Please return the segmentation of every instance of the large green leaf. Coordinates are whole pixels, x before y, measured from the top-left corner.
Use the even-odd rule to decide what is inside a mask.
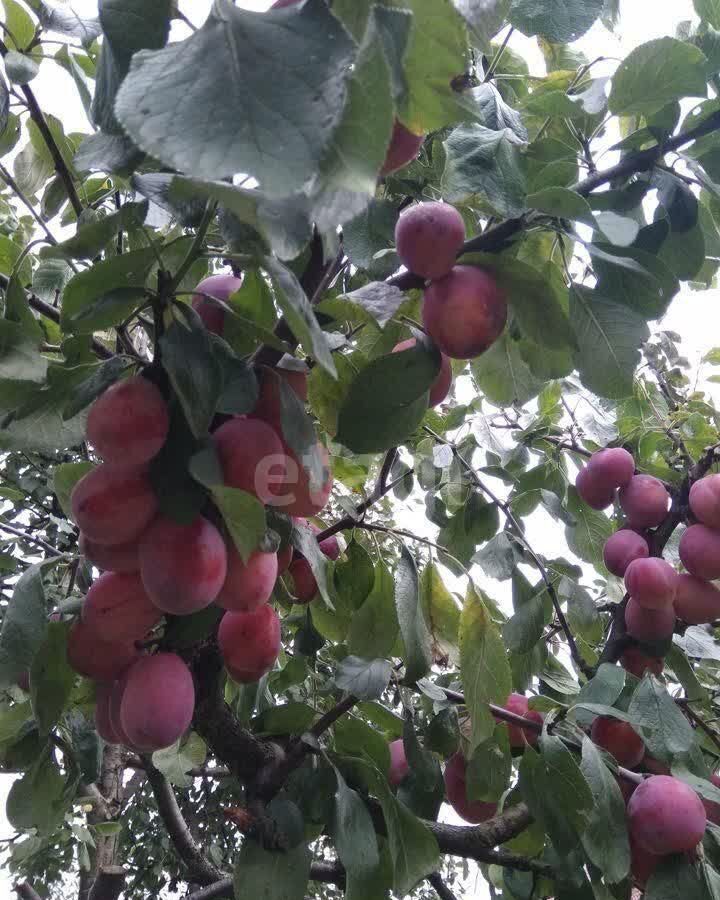
[[[336,768],[337,788],[335,794],[334,814],[331,833],[340,859],[348,873],[355,879],[362,879],[370,876],[379,864],[378,846],[374,826],[367,807],[357,792],[350,788]]]
[[[453,663],[457,663],[459,650],[459,638],[460,610],[456,600],[446,587],[435,564],[431,561],[423,570],[420,581],[420,600],[423,611],[433,642],[434,655],[449,657]]]
[[[5,319],[0,319],[0,378],[16,381],[43,382],[47,369],[47,361],[39,352],[38,341],[26,333],[22,325]]]
[[[648,339],[650,332],[645,318],[633,310],[591,289],[575,284],[570,291],[570,322],[575,334],[577,345],[575,360],[583,384],[598,395],[613,398],[621,398],[631,395],[635,370],[640,360],[640,346]]]
[[[693,4],[696,12],[699,17],[704,20],[715,29],[720,30],[720,0],[693,0]]]
[[[502,407],[517,403],[522,405],[539,394],[544,385],[543,381],[535,376],[521,354],[521,346],[506,331],[500,337],[487,351],[471,362],[471,370],[478,387],[492,404]],[[547,349],[543,346],[540,352],[547,354]]]
[[[47,619],[48,612],[42,582],[42,565],[34,565],[27,569],[16,583],[12,597],[5,611],[0,632],[0,686],[4,688],[11,687],[23,673],[28,672],[36,652],[46,638],[48,624]]]
[[[398,620],[405,650],[406,680],[411,683],[426,675],[432,665],[431,641],[420,602],[419,581],[415,559],[403,544],[400,558],[395,575],[395,598]]]
[[[609,882],[617,883],[627,876],[630,862],[630,852],[626,821],[625,803],[616,779],[605,764],[595,744],[585,736],[582,746],[581,770],[593,794],[594,802],[582,838],[584,847],[593,864],[600,868]]]
[[[675,703],[664,685],[650,674],[646,674],[633,695],[628,708],[628,715],[632,724],[641,735],[649,753],[664,762],[672,763],[674,757],[686,754],[693,746],[695,742],[694,731],[688,720]]]
[[[47,734],[58,721],[69,700],[76,679],[76,675],[67,662],[67,635],[70,627],[68,622],[48,622],[46,635],[34,656],[30,670],[30,690],[34,714],[41,734]]]
[[[306,896],[306,892],[312,854],[306,844],[301,844],[289,851],[274,851],[266,850],[254,840],[246,838],[238,855],[233,876],[235,900],[302,900]]]
[[[372,591],[352,619],[347,641],[350,652],[357,656],[372,659],[389,656],[396,642],[399,631],[399,627],[394,600],[394,589],[392,577],[385,564],[381,562],[375,569],[375,579]]]
[[[64,814],[72,799],[72,794],[51,752],[43,751],[21,778],[13,783],[7,796],[6,814],[10,823],[19,831],[27,831],[34,828],[45,834],[51,833],[62,820]]]
[[[705,97],[707,92],[706,58],[698,48],[689,43],[670,37],[663,37],[643,44],[633,50],[620,65],[613,78],[609,102],[611,112],[618,115],[654,114],[672,100],[687,97]]]
[[[562,44],[573,42],[587,31],[600,16],[603,10],[604,0],[511,0],[509,16],[510,22],[527,36],[541,35],[551,42]]]
[[[284,9],[262,15],[235,7],[229,0],[216,0],[205,23],[188,39],[157,51],[145,51],[134,55],[130,70],[117,96],[115,108],[119,120],[138,146],[174,169],[204,178],[220,178],[247,171],[259,179],[264,190],[280,195],[290,194],[315,175],[342,113],[355,54],[353,42],[322,0],[309,0],[296,9]]]
[[[574,524],[566,526],[565,532],[568,545],[573,552],[582,559],[593,564],[603,572],[604,568],[602,552],[603,546],[614,530],[611,520],[601,512],[594,510],[583,502],[579,497],[575,488],[571,487],[568,492],[567,508],[574,520]]]
[[[504,705],[512,689],[511,673],[504,645],[498,629],[491,617],[481,595],[470,582],[461,617],[459,634],[460,650],[460,666],[465,698],[472,725],[470,740],[471,750],[491,736],[496,723],[489,710],[488,703]]]

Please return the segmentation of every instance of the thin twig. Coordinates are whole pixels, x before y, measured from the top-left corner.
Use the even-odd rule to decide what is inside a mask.
[[[51,232],[47,225],[26,196],[6,167],[0,163],[0,176],[12,190],[18,198],[27,208],[37,223],[43,230],[49,242],[54,245],[57,244],[57,240]]]
[[[42,539],[20,529],[3,521],[0,521],[0,531],[6,531],[28,542],[36,545],[42,548],[50,555],[54,557],[59,557],[65,555],[54,547]]]

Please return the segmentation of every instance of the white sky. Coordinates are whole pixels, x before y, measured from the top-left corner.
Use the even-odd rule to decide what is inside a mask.
[[[609,35],[600,25],[595,27],[577,44],[589,58],[602,56],[621,60],[635,46],[651,39],[674,34],[678,23],[694,17],[691,0],[621,0],[621,25],[616,36]],[[720,320],[717,310],[718,291],[695,293],[685,290],[674,301],[661,326],[682,334],[685,355],[696,365],[707,351],[720,342],[717,326]],[[67,130],[88,130],[88,124],[68,75],[48,61],[32,84],[43,109],[60,112]],[[528,538],[538,552],[552,556],[557,554],[557,525],[539,514],[529,522]],[[534,41],[518,35],[513,38],[513,46],[529,59],[533,68],[542,71],[542,60]],[[197,25],[203,21],[211,5],[211,0],[181,0],[180,7]],[[13,833],[4,816],[5,796],[12,778],[0,777],[0,839]],[[418,510],[408,506],[398,508],[398,525],[418,532]],[[465,897],[487,897],[487,887],[478,875],[472,875],[466,886]],[[13,900],[15,896],[7,872],[0,875],[0,900]],[[90,14],[96,11],[96,0],[76,0],[72,4],[78,13]],[[237,5],[246,9],[265,10],[270,4],[270,0],[240,0]],[[496,582],[486,585],[497,599],[503,599]],[[448,577],[449,587],[459,587],[461,583]],[[614,68],[614,61],[608,63],[608,73]],[[458,821],[450,813],[447,821]]]

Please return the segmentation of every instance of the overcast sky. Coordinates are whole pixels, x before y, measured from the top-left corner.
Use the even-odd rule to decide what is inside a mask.
[[[656,0],[652,2],[633,0],[621,0],[621,26],[616,36],[609,35],[601,26],[596,26],[577,44],[591,59],[600,56],[622,59],[634,46],[657,37],[674,34],[678,23],[693,17],[692,0]],[[699,293],[684,291],[675,300],[661,325],[678,332],[683,336],[685,353],[693,363],[698,363],[702,356],[717,343],[718,291]],[[42,108],[60,113],[67,130],[88,130],[88,124],[79,102],[68,100],[77,96],[67,74],[51,63],[45,63],[33,84]],[[529,536],[536,550],[550,556],[557,555],[557,531],[539,519],[531,524]],[[181,0],[180,7],[195,23],[201,24],[211,6],[211,0]],[[530,60],[533,67],[542,71],[542,61],[534,41],[516,35],[513,45]],[[0,838],[13,834],[4,817],[5,796],[10,779],[6,777],[0,779]],[[398,523],[418,530],[418,513],[407,509],[398,511]],[[466,888],[466,897],[487,897],[485,884],[472,877]],[[0,900],[15,900],[10,880],[6,873],[0,875]],[[91,0],[76,0],[72,4],[78,13],[87,14],[96,12],[96,3]],[[265,10],[270,4],[269,0],[240,0],[237,5],[248,9]],[[498,587],[496,582],[493,593],[498,596]],[[616,63],[608,62],[610,72]]]

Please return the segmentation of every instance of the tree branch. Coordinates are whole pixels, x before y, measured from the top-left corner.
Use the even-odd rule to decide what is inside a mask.
[[[222,879],[222,874],[205,856],[193,837],[179,807],[173,790],[166,778],[152,764],[148,758],[145,764],[147,777],[152,789],[160,816],[176,851],[185,865],[192,880],[203,885],[210,885]]]
[[[457,900],[456,896],[446,884],[439,872],[435,872],[427,877],[427,881],[433,888],[441,900]]]
[[[13,887],[18,896],[22,900],[43,900],[40,896],[28,882],[19,882]]]
[[[122,867],[113,866],[102,869],[98,872],[92,887],[89,893],[89,900],[117,900],[125,885],[126,873]]]
[[[46,551],[50,556],[57,557],[64,555],[54,547],[44,540],[7,523],[4,521],[0,520],[0,531],[4,531],[14,535],[30,543],[37,545]]]
[[[345,882],[345,871],[341,864],[337,862],[312,861],[310,871],[310,880],[315,882],[343,886]],[[219,900],[219,898],[233,898],[233,882],[232,878],[226,878],[199,890],[188,894],[185,900]]]

